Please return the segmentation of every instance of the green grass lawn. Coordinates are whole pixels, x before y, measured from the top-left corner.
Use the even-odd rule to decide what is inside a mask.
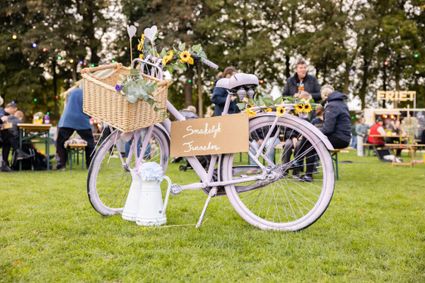
[[[218,197],[213,200],[207,212],[206,221],[200,229],[194,228],[206,197],[202,191],[186,192],[171,198],[167,214],[169,226],[158,228],[143,228],[117,217],[102,218],[91,207],[86,194],[86,171],[78,167],[71,171],[0,173],[0,281],[34,281],[38,282],[55,281],[226,281],[304,281],[360,281],[425,282],[425,164],[411,167],[393,167],[389,164],[380,162],[374,157],[359,158],[352,153],[340,153],[340,161],[350,160],[354,163],[340,165],[340,179],[336,184],[334,197],[329,208],[319,221],[305,230],[295,233],[261,231],[244,222],[234,211],[226,197]],[[180,183],[197,181],[193,172],[180,173],[177,169],[178,165],[172,164],[168,173],[174,182]]]

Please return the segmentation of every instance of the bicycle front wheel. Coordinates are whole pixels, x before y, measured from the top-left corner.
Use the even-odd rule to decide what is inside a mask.
[[[121,213],[125,203],[132,179],[130,169],[134,168],[137,159],[141,153],[141,147],[145,138],[146,129],[137,131],[136,131],[127,136],[124,140],[120,131],[116,130],[108,136],[97,150],[89,168],[87,183],[87,191],[90,203],[96,211],[102,215],[107,216]],[[144,153],[144,162],[157,162],[162,166],[165,172],[168,164],[169,150],[169,143],[168,138],[164,132],[158,127],[154,127],[152,133],[151,137]],[[136,142],[136,136],[141,138]],[[132,150],[129,149],[133,146]]]
[[[276,117],[264,116],[250,120],[250,152],[259,158],[250,158],[250,166],[238,163],[233,155],[226,155],[223,162],[222,173],[223,181],[229,181],[248,176],[259,175],[268,176],[262,180],[240,183],[236,185],[229,185],[225,187],[228,198],[238,214],[249,223],[261,229],[295,231],[303,229],[311,225],[325,212],[332,198],[334,187],[334,174],[332,162],[329,152],[321,139],[305,126],[301,120],[284,117],[279,118],[274,127],[272,125]],[[312,178],[302,178],[302,171],[306,175]]]

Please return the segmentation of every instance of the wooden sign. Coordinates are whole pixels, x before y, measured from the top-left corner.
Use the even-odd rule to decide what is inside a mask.
[[[377,97],[378,101],[382,100],[389,101],[415,101],[416,96],[416,92],[414,91],[378,91],[377,93]]]
[[[178,157],[219,154],[243,152],[248,152],[249,146],[249,123],[247,114],[234,114],[215,117],[172,122],[171,129],[171,157]]]

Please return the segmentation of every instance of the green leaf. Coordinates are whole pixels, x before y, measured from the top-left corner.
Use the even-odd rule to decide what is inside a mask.
[[[178,48],[179,51],[185,51],[186,47],[186,45],[183,41],[183,43],[179,43]]]
[[[246,108],[246,104],[244,103],[237,103],[237,105],[240,110],[244,110]]]

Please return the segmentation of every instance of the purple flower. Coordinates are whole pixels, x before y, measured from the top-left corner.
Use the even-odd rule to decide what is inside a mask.
[[[116,84],[115,89],[117,92],[121,91],[123,87],[122,85]]]

